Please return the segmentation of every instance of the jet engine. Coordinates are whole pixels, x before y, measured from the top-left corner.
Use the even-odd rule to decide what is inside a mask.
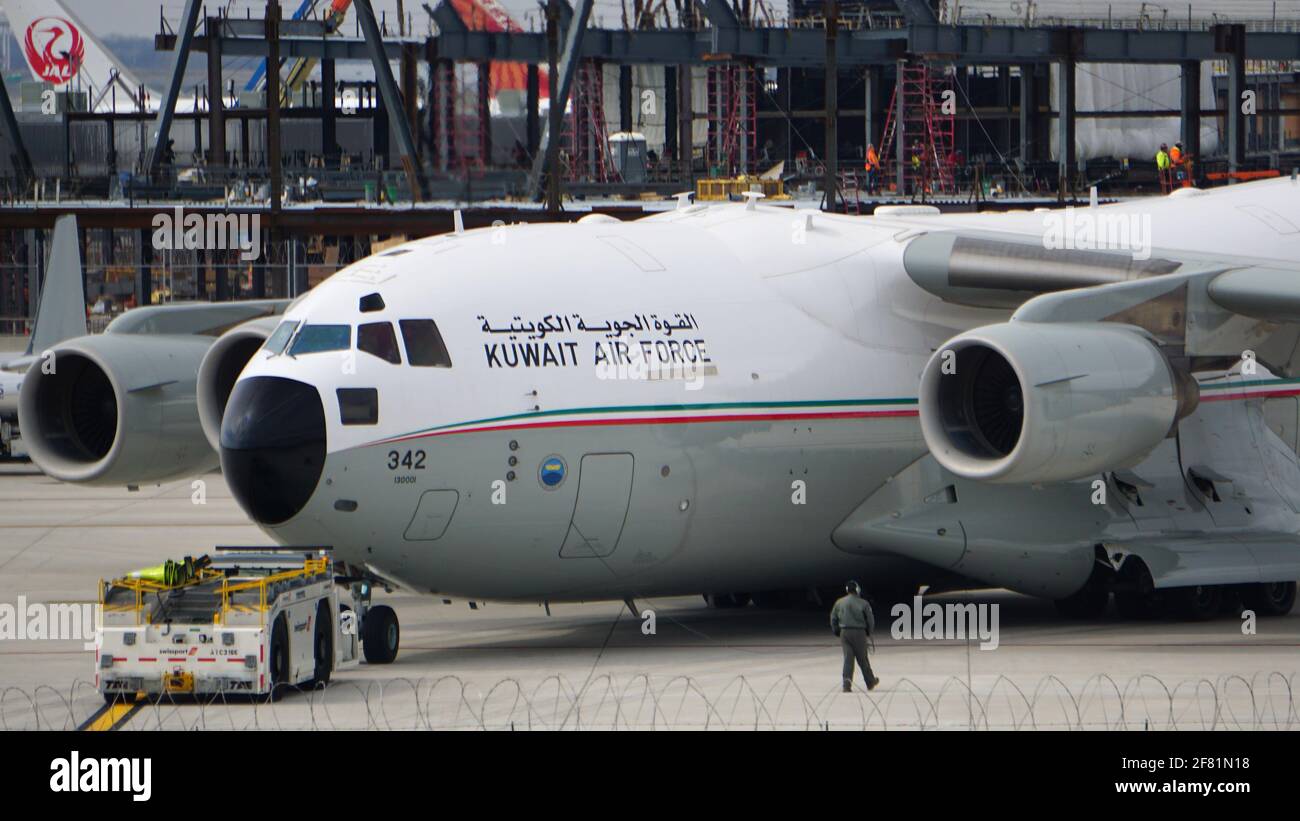
[[[236,380],[248,362],[275,329],[279,321],[279,317],[268,317],[247,322],[225,333],[211,346],[199,367],[196,388],[197,409],[203,432],[214,452],[219,452],[222,416]]]
[[[157,482],[193,475],[217,467],[218,457],[203,438],[194,402],[195,373],[211,338],[189,335],[104,334],[73,339],[59,344],[33,364],[25,377],[19,401],[19,418],[24,440],[33,461],[48,475],[64,481],[103,485],[128,485]]]
[[[919,392],[919,414],[923,436],[934,458],[946,469],[963,478],[1004,483],[1040,483],[1070,481],[1138,463],[1172,431],[1177,421],[1194,411],[1199,396],[1195,381],[1172,365],[1160,348],[1140,328],[1112,323],[1045,323],[1013,322],[977,328],[952,338],[937,351],[923,370]]]
[[[225,402],[240,371],[275,327],[279,317],[269,316],[242,322],[216,339],[204,333],[188,334],[124,332],[80,337],[55,346],[50,355],[35,362],[26,375],[19,401],[19,421],[31,458],[46,474],[64,481],[101,485],[130,485],[159,482],[196,475],[220,466],[216,443]],[[236,313],[220,305],[204,310]]]

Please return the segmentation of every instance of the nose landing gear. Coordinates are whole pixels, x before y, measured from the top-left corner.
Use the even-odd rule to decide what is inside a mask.
[[[398,652],[400,640],[400,626],[396,615],[392,608],[385,605],[378,605],[370,608],[365,615],[362,625],[362,633],[363,649],[366,661],[371,664],[388,664],[394,661]]]

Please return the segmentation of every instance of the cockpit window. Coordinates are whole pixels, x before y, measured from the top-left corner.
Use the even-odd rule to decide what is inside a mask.
[[[399,320],[402,334],[406,348],[407,360],[412,366],[433,367],[452,367],[450,357],[436,324],[430,319]]]
[[[289,350],[291,356],[329,351],[346,350],[351,347],[351,327],[347,325],[304,325],[294,338]]]
[[[393,364],[400,364],[401,360],[395,334],[390,322],[379,322],[359,325],[357,331],[357,346],[359,350],[370,354]]]
[[[281,354],[299,323],[295,321],[282,321],[276,328],[263,345],[263,350],[274,355]]]

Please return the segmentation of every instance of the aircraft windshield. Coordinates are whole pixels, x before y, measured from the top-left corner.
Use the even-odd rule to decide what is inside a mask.
[[[294,338],[288,353],[292,356],[329,351],[346,350],[351,347],[351,327],[347,325],[304,325]]]
[[[277,355],[283,352],[285,347],[299,323],[296,321],[283,321],[276,328],[264,344],[263,349],[273,355]]]

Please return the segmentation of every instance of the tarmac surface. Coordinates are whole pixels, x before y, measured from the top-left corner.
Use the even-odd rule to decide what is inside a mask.
[[[654,611],[654,633],[622,603],[553,604],[548,615],[540,605],[454,602],[396,591],[375,598],[394,607],[402,624],[401,652],[395,664],[339,671],[325,690],[290,694],[276,704],[237,700],[183,700],[149,703],[123,729],[374,728],[521,729],[533,728],[780,729],[1078,728],[1089,729],[1300,728],[1300,608],[1284,619],[1260,619],[1252,636],[1234,615],[1203,623],[1125,622],[1112,612],[1102,619],[1078,623],[1060,618],[1051,603],[997,590],[927,597],[926,602],[998,604],[998,648],[981,651],[978,640],[917,640],[890,636],[891,616],[878,611],[877,647],[871,661],[883,683],[873,692],[840,693],[840,643],[829,632],[825,608],[712,610],[698,597],[636,601],[637,612]],[[197,505],[191,481],[130,490],[65,485],[45,477],[29,464],[0,464],[0,610],[24,602],[94,602],[99,579],[186,555],[200,555],[218,544],[265,545],[266,537],[242,514],[217,473],[203,477],[206,502]],[[0,638],[0,728],[76,728],[103,705],[93,683],[93,655],[77,640],[21,640]]]

